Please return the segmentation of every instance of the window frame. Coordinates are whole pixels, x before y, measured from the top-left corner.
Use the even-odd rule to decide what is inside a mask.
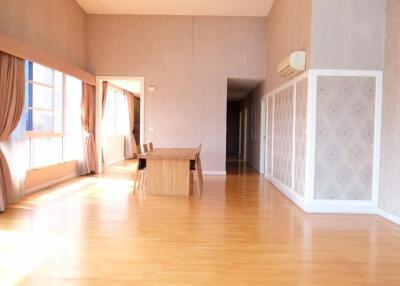
[[[50,112],[52,114],[51,131],[36,131],[34,130],[30,131],[25,129],[25,138],[32,139],[42,137],[63,137],[65,128],[65,108],[66,78],[66,74],[62,72],[58,71],[56,72],[60,72],[62,76],[62,87],[60,96],[61,96],[62,107],[61,122],[61,132],[55,132],[55,90],[56,70],[52,68],[27,60],[27,63],[29,67],[28,78],[25,74],[25,84],[30,88],[28,96],[33,99],[33,86],[35,85],[50,88],[52,92],[52,105],[51,109],[45,108],[41,108],[32,106],[28,103],[26,107],[26,112],[32,111],[29,115],[31,124],[33,125],[33,113],[36,109],[36,111]],[[53,77],[53,85],[51,85],[33,80],[33,66],[35,63],[51,70]]]
[[[25,84],[29,90],[24,94],[28,97],[25,102],[24,116],[29,116],[29,121],[25,125],[25,129],[24,136],[27,141],[29,152],[28,161],[29,159],[29,170],[37,169],[64,163],[68,161],[65,157],[66,156],[65,145],[66,112],[67,80],[67,74],[53,68],[31,61],[26,60],[26,66],[29,70],[25,74]],[[34,140],[42,138],[46,139],[61,138],[60,155],[61,161],[53,164],[43,165],[39,166],[35,164],[36,159],[35,144]],[[51,108],[33,107],[33,89],[34,85],[47,88],[51,90]],[[42,111],[51,113],[51,130],[47,131],[28,130],[29,128],[33,130],[33,114],[35,110],[38,111]],[[33,69],[34,63],[50,70],[52,74],[52,85],[42,82],[33,80],[34,76]],[[55,131],[57,117],[55,112],[61,112],[61,118],[60,131]],[[61,107],[57,111],[56,104],[56,97],[59,96],[58,100],[60,101]],[[57,84],[61,84],[61,88],[57,89]],[[57,83],[60,79],[62,82]]]

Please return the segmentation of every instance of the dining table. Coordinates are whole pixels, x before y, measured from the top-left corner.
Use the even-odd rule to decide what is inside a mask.
[[[146,194],[154,195],[175,196],[190,196],[190,162],[196,160],[196,157],[199,152],[199,148],[157,148],[140,155],[137,158],[146,160]]]

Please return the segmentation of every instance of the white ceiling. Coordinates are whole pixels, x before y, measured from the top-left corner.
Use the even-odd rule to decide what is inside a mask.
[[[137,80],[123,80],[113,79],[111,80],[107,80],[111,83],[121,88],[129,91],[135,94],[140,94],[141,92],[141,81]]]
[[[229,78],[228,81],[227,93],[228,97],[228,101],[239,101],[243,99],[253,90],[260,84],[262,83],[262,79],[251,79],[233,78]]]
[[[81,7],[89,14],[120,14],[143,15],[198,15],[221,16],[267,16],[274,0],[111,0],[76,0]]]

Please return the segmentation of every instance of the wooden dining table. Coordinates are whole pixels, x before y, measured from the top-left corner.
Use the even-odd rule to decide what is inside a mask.
[[[199,148],[158,148],[146,153],[139,155],[139,159],[146,159],[146,193],[154,195],[181,196],[189,196],[190,192],[190,160],[196,160],[196,156],[199,151]]]

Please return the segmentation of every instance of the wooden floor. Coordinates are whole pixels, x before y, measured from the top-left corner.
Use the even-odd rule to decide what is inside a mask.
[[[89,177],[74,180],[47,191],[41,192],[10,208],[7,212],[0,215],[0,285],[243,285],[364,285],[400,285],[400,227],[375,216],[333,215],[306,215],[250,168],[234,162],[229,163],[227,177],[206,177],[202,196],[195,195],[189,198],[161,197],[132,194],[132,161],[111,167],[103,177]]]

